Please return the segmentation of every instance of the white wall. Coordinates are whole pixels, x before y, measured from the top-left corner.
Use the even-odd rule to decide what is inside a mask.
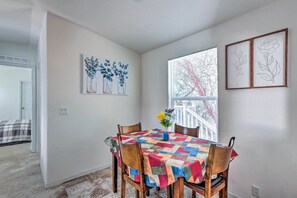
[[[235,148],[239,155],[231,164],[230,181],[230,191],[244,198],[251,197],[251,183],[260,186],[261,198],[286,198],[297,197],[297,157],[296,153],[297,147],[296,141],[297,115],[297,55],[297,1],[279,1],[219,25],[142,55],[142,121],[145,128],[152,128],[158,126],[156,114],[168,105],[167,90],[168,85],[167,70],[167,60],[195,52],[218,45],[219,98],[219,125],[220,141],[227,142],[231,136],[236,136]],[[225,91],[225,45],[259,35],[281,29],[289,27],[289,88],[280,88],[240,90]]]
[[[141,59],[139,55],[117,44],[79,26],[52,14],[48,14],[47,41],[47,58],[48,62],[47,73],[48,90],[47,94],[48,104],[48,131],[47,135],[48,157],[48,172],[47,185],[52,185],[73,177],[108,166],[111,162],[111,156],[108,148],[104,142],[105,137],[117,134],[117,124],[132,124],[138,122],[140,118],[141,88]],[[81,54],[86,54],[99,56],[122,61],[129,64],[129,69],[128,96],[100,95],[83,95],[80,90],[81,84]],[[63,116],[58,115],[58,110],[60,106],[67,106],[69,109],[69,115]]]
[[[24,68],[8,66],[4,66],[0,65],[0,120],[11,120],[20,119],[20,112],[21,100],[20,83],[23,82],[31,82],[31,74],[32,72],[30,68]]]
[[[36,65],[37,61],[37,47],[30,45],[16,44],[12,43],[0,42],[0,54],[7,55],[11,55],[13,56],[25,58],[29,58],[30,60],[30,65]]]
[[[37,99],[38,97],[37,104],[37,128],[36,139],[38,148],[36,150],[40,151],[40,163],[41,171],[45,185],[47,185],[48,179],[48,130],[47,126],[48,120],[47,89],[47,32],[47,15],[45,12],[44,16],[38,46],[38,62],[37,73],[38,71],[37,80]]]

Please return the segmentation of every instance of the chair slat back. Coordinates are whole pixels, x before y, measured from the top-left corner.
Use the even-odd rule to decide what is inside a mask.
[[[228,169],[230,160],[231,158],[231,154],[233,149],[235,138],[236,137],[232,137],[230,140],[229,145],[228,147],[223,147],[212,144],[209,151],[207,168],[207,172],[208,176],[210,176],[216,174],[221,173]]]
[[[118,130],[120,134],[126,134],[134,132],[137,132],[142,130],[141,126],[141,122],[138,123],[133,125],[127,126],[122,126],[118,124]]]
[[[190,128],[182,126],[175,124],[174,131],[176,133],[182,134],[194,137],[199,137],[199,126],[198,126],[195,128]]]
[[[227,168],[228,168],[231,156],[232,148],[223,148],[213,145],[211,145],[215,151],[214,151],[212,168],[211,173],[212,171],[212,175],[224,172]]]
[[[120,135],[118,135],[118,140],[120,147],[122,163],[134,169],[138,170],[142,172],[142,166],[141,166],[143,159],[142,151],[141,150],[141,146],[139,142],[138,142],[131,144],[123,144],[121,140]]]

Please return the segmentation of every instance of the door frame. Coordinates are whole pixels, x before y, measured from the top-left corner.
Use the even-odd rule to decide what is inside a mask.
[[[0,65],[6,66],[17,67],[25,68],[29,68],[31,69],[31,73],[32,91],[32,111],[31,130],[31,152],[35,153],[39,153],[40,151],[39,147],[40,141],[39,139],[40,135],[38,134],[37,127],[37,109],[38,111],[37,102],[37,66],[35,65],[22,65],[12,64],[5,62],[0,62]]]
[[[32,71],[32,113],[31,132],[32,136],[31,141],[31,151],[35,153],[39,153],[40,152],[40,148],[39,143],[40,145],[40,141],[39,137],[40,137],[39,133],[37,129],[38,123],[37,117],[38,107],[37,102],[38,104],[37,91],[37,66],[35,65],[31,65]]]

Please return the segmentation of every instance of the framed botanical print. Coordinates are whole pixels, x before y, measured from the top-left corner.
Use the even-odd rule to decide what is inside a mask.
[[[251,69],[250,64],[251,66],[251,53],[250,55],[251,49],[251,40],[249,39],[247,40],[246,40],[230,44],[226,46],[226,89],[243,89],[250,88],[251,86],[251,77],[250,73]]]
[[[127,95],[128,68],[129,64],[125,64],[120,61],[116,61],[111,59],[104,58],[100,58],[96,56],[86,55],[81,54],[82,60],[82,94],[94,94],[123,95]]]
[[[288,29],[284,29],[278,31],[256,37],[252,39],[253,49],[253,72],[252,70],[253,76],[253,80],[252,80],[254,88],[279,87],[287,87],[287,72],[288,40]]]

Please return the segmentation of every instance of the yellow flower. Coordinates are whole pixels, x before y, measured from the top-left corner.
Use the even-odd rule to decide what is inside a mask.
[[[157,119],[160,120],[162,120],[166,118],[165,113],[166,112],[162,111],[157,115]]]

